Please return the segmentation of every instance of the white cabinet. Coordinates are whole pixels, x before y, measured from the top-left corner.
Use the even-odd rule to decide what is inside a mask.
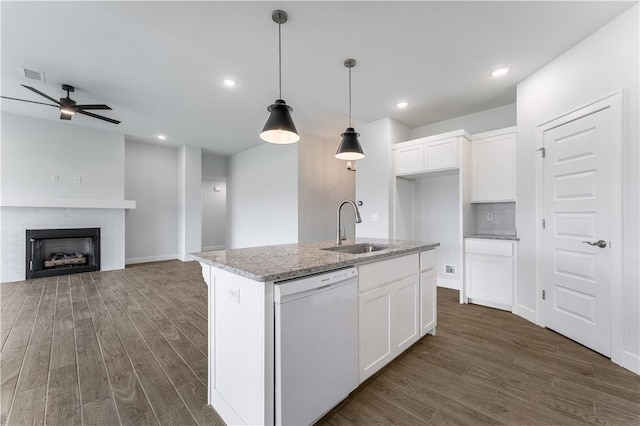
[[[435,171],[454,168],[458,167],[458,142],[457,137],[447,138],[447,139],[430,142],[425,143],[423,148],[424,162],[424,171]]]
[[[479,239],[467,238],[465,242],[465,285],[466,293],[469,302],[500,309],[511,311],[513,306],[513,290],[516,274],[515,268],[517,255],[515,241]]]
[[[420,253],[420,335],[421,337],[427,334],[435,334],[435,329],[437,322],[437,297],[436,274],[436,258],[437,250],[428,250]]]
[[[516,201],[516,138],[515,127],[502,130],[473,135],[471,143],[472,193],[472,202],[491,202]]]
[[[359,266],[359,379],[361,383],[414,343],[420,338],[420,299],[419,253],[408,255]]]
[[[434,334],[436,323],[435,249],[423,252],[359,266],[359,379],[361,383],[413,344],[421,337],[428,333]]]
[[[401,175],[423,172],[424,164],[423,154],[424,150],[422,144],[418,145],[414,145],[396,149],[396,174]]]
[[[460,146],[462,138],[469,139],[469,135],[463,130],[427,137],[404,142],[394,145],[395,169],[396,176],[414,175],[444,170],[455,169],[460,167]]]

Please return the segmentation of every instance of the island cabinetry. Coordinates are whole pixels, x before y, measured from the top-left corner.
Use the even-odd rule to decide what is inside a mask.
[[[419,339],[419,260],[418,253],[364,265],[359,268],[359,378],[360,384]]]
[[[473,135],[471,144],[472,192],[472,202],[476,203],[483,202],[508,202],[516,200],[516,138],[515,127]]]
[[[421,253],[417,253],[359,266],[359,378],[360,384],[426,334],[435,332],[436,320],[435,303],[436,299],[435,272],[435,250],[430,250]]]
[[[437,319],[437,293],[436,278],[436,250],[428,250],[420,253],[420,337],[429,334],[435,335]]]

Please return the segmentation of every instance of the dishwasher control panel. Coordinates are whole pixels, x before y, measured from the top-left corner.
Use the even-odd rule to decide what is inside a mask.
[[[315,291],[321,291],[340,284],[346,281],[351,281],[357,279],[358,271],[356,267],[350,267],[343,269],[335,270],[323,273],[275,283],[275,300],[277,304],[286,296]]]

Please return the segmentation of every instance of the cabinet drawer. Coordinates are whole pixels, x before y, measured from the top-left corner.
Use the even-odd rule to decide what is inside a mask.
[[[419,269],[419,264],[418,253],[409,255],[380,261],[363,265],[358,268],[359,272],[359,292],[361,293],[369,290],[417,273]]]
[[[436,249],[431,249],[433,250],[424,251],[420,253],[420,270],[425,271],[436,267]]]
[[[465,239],[465,253],[472,253],[501,256],[513,256],[513,242],[509,241],[488,240],[474,239]]]

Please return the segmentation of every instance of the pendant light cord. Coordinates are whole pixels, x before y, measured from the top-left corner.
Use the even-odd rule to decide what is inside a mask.
[[[281,83],[282,79],[281,64],[281,25],[282,24],[278,23],[278,28],[279,48],[279,99],[282,99]]]
[[[351,66],[349,69],[349,127],[352,127],[351,112]]]

